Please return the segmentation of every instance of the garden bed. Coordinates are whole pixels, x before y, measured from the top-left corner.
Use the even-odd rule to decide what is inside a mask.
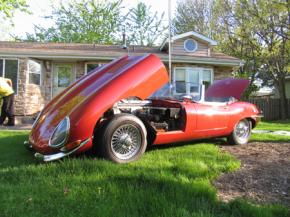
[[[245,198],[260,203],[275,203],[282,204],[290,208],[290,143],[285,142],[281,143],[276,142],[252,142],[244,146],[221,146],[222,150],[230,153],[237,157],[241,162],[241,168],[235,172],[222,174],[214,183],[218,190],[218,197],[225,201],[229,201],[239,197]]]

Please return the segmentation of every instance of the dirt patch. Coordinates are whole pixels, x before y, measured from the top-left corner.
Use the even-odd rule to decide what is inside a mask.
[[[271,143],[253,142],[243,146],[221,146],[221,150],[229,152],[241,160],[241,168],[236,172],[224,174],[215,181],[214,184],[218,190],[218,197],[224,201],[228,201],[240,197],[252,200],[259,203],[275,203],[282,204],[290,208],[290,143]]]

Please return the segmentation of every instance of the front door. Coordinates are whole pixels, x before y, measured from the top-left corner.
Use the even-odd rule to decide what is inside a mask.
[[[74,69],[74,65],[72,64],[68,64],[58,63],[54,65],[53,82],[53,97],[55,97],[57,95],[74,82],[75,76]]]

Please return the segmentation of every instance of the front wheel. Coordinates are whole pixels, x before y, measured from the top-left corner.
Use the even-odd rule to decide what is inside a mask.
[[[251,121],[250,121],[246,119],[242,119],[244,120],[240,120],[235,126],[233,131],[227,138],[228,143],[231,145],[242,145],[247,144],[251,135],[252,126]]]
[[[145,127],[143,123],[140,119],[133,115],[129,114],[120,114],[113,117],[105,127],[103,133],[101,140],[101,144],[102,153],[104,157],[117,163],[125,163],[133,161],[139,159],[146,149],[147,143],[147,132]]]

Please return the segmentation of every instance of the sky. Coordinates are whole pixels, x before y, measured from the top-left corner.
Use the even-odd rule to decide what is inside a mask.
[[[51,14],[51,5],[58,6],[61,1],[59,0],[26,0],[30,8],[29,9],[32,14],[27,14],[19,12],[15,14],[15,16],[13,19],[14,27],[8,22],[1,22],[0,31],[0,41],[9,40],[10,34],[19,36],[24,38],[26,32],[33,33],[33,29],[34,25],[39,25],[43,27],[48,27],[54,24],[44,17]],[[143,2],[152,7],[152,11],[158,11],[160,14],[164,12],[165,14],[164,18],[164,22],[168,22],[168,0],[123,0],[123,4],[124,8],[130,8],[136,6],[139,2]],[[176,0],[171,0],[171,5],[172,17],[176,7]],[[62,0],[65,2],[70,0]]]

